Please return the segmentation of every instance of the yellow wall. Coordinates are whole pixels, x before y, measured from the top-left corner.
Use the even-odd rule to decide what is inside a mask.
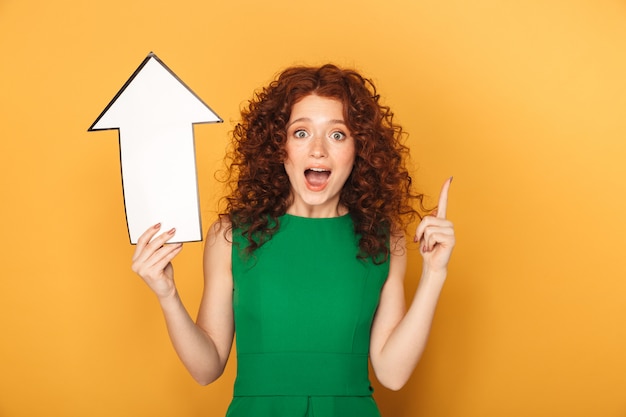
[[[166,1],[0,0],[0,164],[2,232],[0,294],[0,416],[222,416],[231,395],[235,366],[232,362],[222,380],[208,387],[197,387],[177,360],[169,344],[156,300],[129,268],[133,248],[128,244],[122,199],[117,133],[85,131],[149,51],[154,51],[226,121],[195,128],[204,228],[213,220],[220,189],[214,179],[241,103],[280,69],[294,63],[316,64],[329,61],[358,68],[375,79],[385,100],[409,133],[419,187],[434,198],[443,179],[454,174],[449,213],[457,225],[458,243],[428,349],[408,387],[395,394],[377,386],[376,395],[385,416],[483,417],[488,416],[626,416],[626,267],[623,260],[626,231],[626,2],[615,0],[444,1],[408,0],[371,1],[319,0],[307,4],[290,0]],[[201,288],[201,243],[188,244],[176,263],[178,283],[184,299],[195,315]],[[419,260],[414,252],[406,287],[415,289]]]

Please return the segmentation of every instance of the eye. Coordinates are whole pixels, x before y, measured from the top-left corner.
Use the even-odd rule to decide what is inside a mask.
[[[308,132],[304,131],[306,130],[299,129],[294,132],[294,137],[299,138],[304,138],[308,137]]]
[[[330,137],[335,140],[340,141],[345,139],[347,135],[340,131],[336,131],[332,133],[331,133]]]

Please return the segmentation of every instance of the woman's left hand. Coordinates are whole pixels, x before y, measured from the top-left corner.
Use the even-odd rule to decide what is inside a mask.
[[[448,198],[448,191],[453,178],[451,176],[443,185],[440,196],[437,210],[429,215],[424,217],[417,228],[414,241],[420,243],[420,252],[422,255],[424,263],[424,268],[433,271],[445,271],[455,244],[455,236],[452,222],[446,219],[446,213]]]

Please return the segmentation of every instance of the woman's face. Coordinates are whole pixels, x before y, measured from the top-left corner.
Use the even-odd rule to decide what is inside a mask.
[[[293,105],[289,121],[286,127],[287,133],[286,151],[287,155],[284,165],[289,178],[293,202],[288,210],[290,214],[307,217],[333,217],[341,214],[344,209],[339,207],[339,199],[341,191],[352,170],[355,158],[355,144],[344,119],[343,104],[338,100],[309,94]]]

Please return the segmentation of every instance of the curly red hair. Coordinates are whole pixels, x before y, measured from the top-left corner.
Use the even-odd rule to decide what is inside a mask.
[[[279,228],[278,218],[285,214],[291,202],[290,183],[282,162],[286,159],[286,128],[293,105],[305,96],[313,94],[324,97],[337,99],[343,103],[346,124],[355,142],[355,165],[341,192],[340,204],[346,207],[353,219],[355,231],[360,237],[360,258],[371,258],[377,262],[386,261],[390,252],[390,233],[402,230],[420,214],[412,206],[412,200],[418,200],[422,208],[423,195],[411,192],[411,178],[406,167],[408,149],[403,143],[403,129],[393,121],[393,114],[389,107],[380,104],[374,84],[354,70],[344,69],[329,64],[319,67],[294,67],[286,69],[270,84],[256,93],[242,112],[242,119],[233,132],[233,147],[230,157],[229,175],[231,187],[226,210],[221,216],[229,220],[232,227],[240,229],[249,242],[248,252],[251,253],[269,239]]]

